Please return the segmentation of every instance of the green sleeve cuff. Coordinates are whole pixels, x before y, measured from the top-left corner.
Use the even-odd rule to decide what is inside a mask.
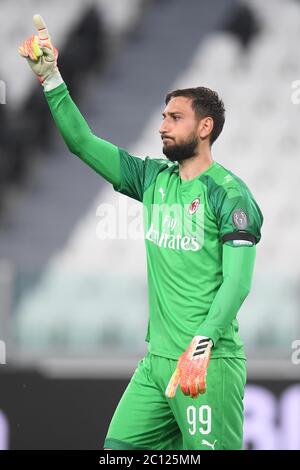
[[[203,326],[200,326],[195,335],[196,336],[205,336],[209,338],[213,341],[213,346],[216,344],[222,333],[222,331],[218,331],[218,328],[208,325],[204,325],[203,323]]]
[[[65,82],[63,82],[55,88],[49,91],[44,91],[44,93],[47,99],[48,97],[50,98],[59,95],[62,91],[67,90],[67,86]]]

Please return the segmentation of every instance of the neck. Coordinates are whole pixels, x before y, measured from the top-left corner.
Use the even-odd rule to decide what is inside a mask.
[[[210,149],[206,149],[208,150],[199,152],[193,157],[179,162],[179,173],[182,180],[188,180],[192,179],[207,169],[213,162],[213,161]]]

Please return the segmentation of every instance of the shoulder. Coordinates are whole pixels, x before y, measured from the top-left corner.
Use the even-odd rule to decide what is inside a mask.
[[[144,174],[144,190],[148,189],[150,185],[154,184],[158,176],[166,172],[171,173],[176,170],[177,165],[164,158],[152,158],[147,156],[145,159]]]
[[[145,158],[145,165],[146,163],[149,167],[165,169],[168,168],[172,168],[178,165],[170,161],[165,158],[154,158],[147,156]]]
[[[221,238],[224,242],[235,240],[235,244],[258,243],[261,237],[261,228],[263,221],[263,216],[259,207],[245,182],[231,171],[217,163],[209,174],[207,180],[207,189],[209,201],[212,210],[216,217],[220,233]]]
[[[172,162],[171,162],[165,158],[154,158],[147,156],[145,159],[145,175],[149,174],[150,176],[156,175],[156,176],[163,171],[173,172],[176,169],[177,165]]]
[[[208,193],[209,198],[215,199],[216,198],[227,198],[248,197],[254,199],[253,195],[250,190],[246,183],[239,177],[231,171],[223,166],[216,161],[213,170],[207,177],[207,181],[206,181]]]

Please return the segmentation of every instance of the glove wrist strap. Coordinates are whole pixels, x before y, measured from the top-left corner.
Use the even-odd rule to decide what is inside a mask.
[[[210,350],[213,344],[210,338],[203,336],[196,336],[193,338],[194,344],[194,349],[192,355],[193,357],[197,357],[201,356],[206,353],[207,353],[207,350]]]

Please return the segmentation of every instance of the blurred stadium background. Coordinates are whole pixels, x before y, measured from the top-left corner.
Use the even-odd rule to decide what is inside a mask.
[[[146,353],[147,298],[145,252],[142,238],[122,234],[114,239],[101,239],[101,224],[107,203],[111,204],[118,215],[117,226],[139,224],[142,208],[135,202],[114,192],[113,188],[68,152],[54,126],[43,95],[26,64],[17,54],[17,46],[33,32],[32,15],[39,12],[45,18],[54,41],[60,52],[60,69],[74,99],[96,134],[140,156],[162,156],[158,131],[165,94],[174,88],[203,85],[217,90],[225,102],[227,117],[224,130],[213,148],[213,158],[240,176],[249,186],[261,207],[265,218],[262,240],[258,246],[255,278],[252,291],[239,314],[241,333],[248,353],[248,382],[245,400],[245,449],[300,449],[300,381],[299,248],[297,244],[300,220],[297,208],[300,192],[299,180],[300,114],[297,91],[300,69],[298,46],[300,34],[300,1],[294,0],[122,0],[50,1],[34,0],[0,0],[0,120],[0,349],[0,449],[101,449],[111,416],[139,360]]]

